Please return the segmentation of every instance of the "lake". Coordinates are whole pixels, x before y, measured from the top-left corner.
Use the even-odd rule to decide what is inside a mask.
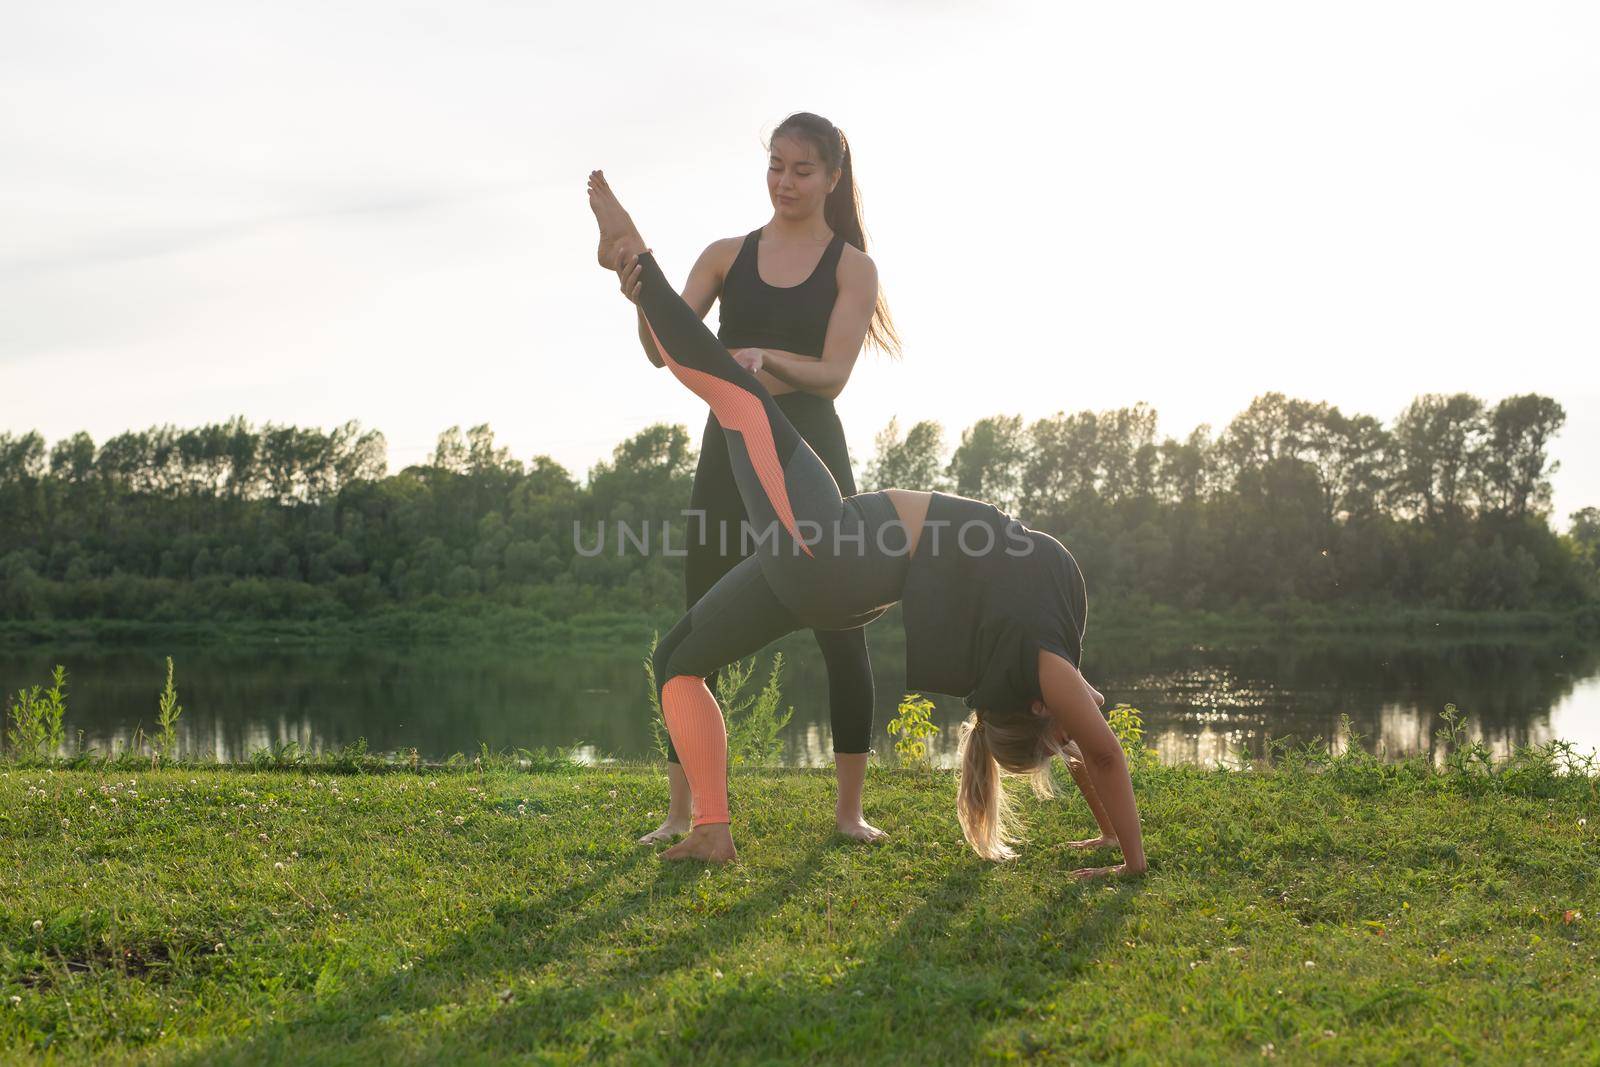
[[[67,737],[102,749],[124,748],[136,727],[153,729],[166,654],[173,654],[182,713],[179,731],[183,752],[235,762],[264,747],[293,741],[314,752],[365,738],[373,752],[418,749],[427,760],[489,748],[571,749],[585,760],[650,757],[653,751],[641,645],[617,651],[331,648],[181,649],[31,649],[0,652],[0,683],[10,695],[25,684],[46,681],[53,662],[65,662],[70,675]],[[1340,713],[1349,713],[1366,749],[1390,757],[1438,749],[1434,737],[1444,705],[1452,702],[1467,715],[1470,736],[1483,738],[1498,753],[1557,737],[1574,742],[1583,753],[1600,747],[1600,647],[1580,640],[1421,641],[1398,639],[1165,642],[1103,634],[1086,649],[1085,673],[1112,702],[1130,703],[1145,712],[1146,740],[1165,762],[1210,765],[1241,750],[1260,756],[1268,737],[1339,739]],[[831,760],[826,671],[810,634],[801,631],[763,652],[752,686],[765,680],[774,651],[784,651],[784,703],[796,709],[784,736],[783,762],[791,766],[827,765]],[[868,630],[877,687],[874,748],[893,753],[885,727],[904,691],[902,631],[892,624]],[[957,725],[965,710],[959,699],[931,694],[940,731],[932,746],[936,763],[953,764]]]

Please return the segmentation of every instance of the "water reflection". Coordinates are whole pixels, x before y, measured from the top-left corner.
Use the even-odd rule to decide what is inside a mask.
[[[1388,758],[1426,752],[1438,760],[1444,755],[1434,734],[1445,724],[1439,713],[1452,702],[1468,717],[1468,736],[1482,741],[1500,757],[1514,748],[1560,737],[1575,742],[1583,752],[1600,746],[1600,649],[1577,641],[1528,641],[1509,643],[1397,643],[1349,640],[1334,642],[1289,642],[1227,648],[1210,646],[1144,651],[1132,647],[1120,661],[1110,652],[1106,670],[1118,683],[1114,700],[1124,700],[1145,710],[1149,739],[1164,761],[1213,765],[1242,749],[1252,756],[1262,755],[1268,738],[1289,738],[1296,744],[1322,737],[1337,752],[1348,742],[1340,727],[1341,714],[1348,714],[1364,748]]]
[[[1085,671],[1111,701],[1132,703],[1145,713],[1146,740],[1165,762],[1207,765],[1263,753],[1268,738],[1327,739],[1341,748],[1340,715],[1348,713],[1364,747],[1390,758],[1422,751],[1442,757],[1435,735],[1445,703],[1455,703],[1468,717],[1469,732],[1498,754],[1560,736],[1586,752],[1600,747],[1600,649],[1575,639],[1477,643],[1342,641],[1183,645],[1103,638],[1086,654]],[[340,649],[174,650],[183,716],[178,733],[185,751],[231,761],[288,741],[314,752],[364,739],[373,751],[417,750],[427,760],[489,748],[574,748],[587,760],[648,757],[653,751],[641,647],[618,652]],[[65,662],[70,670],[68,737],[103,751],[127,748],[137,728],[152,729],[167,650],[45,651],[0,654],[0,683],[9,691],[46,679],[52,662]],[[832,763],[826,672],[811,635],[800,632],[765,652],[755,680],[763,680],[774,650],[785,652],[784,691],[795,717],[784,732],[785,763],[821,767]],[[893,751],[885,726],[904,690],[903,637],[896,627],[881,624],[869,632],[878,695],[874,745],[881,752]],[[930,747],[938,765],[954,765],[957,727],[966,710],[957,698],[933,696],[939,733]]]

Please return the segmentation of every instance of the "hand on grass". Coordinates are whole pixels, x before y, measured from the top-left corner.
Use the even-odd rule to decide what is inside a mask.
[[[1127,864],[1120,864],[1115,866],[1095,868],[1083,868],[1071,872],[1071,877],[1080,881],[1085,881],[1097,878],[1133,876],[1144,874],[1144,868],[1137,869],[1129,868]]]
[[[1119,843],[1114,836],[1102,835],[1096,838],[1067,842],[1069,847],[1081,849],[1089,849],[1101,847],[1116,847]]]

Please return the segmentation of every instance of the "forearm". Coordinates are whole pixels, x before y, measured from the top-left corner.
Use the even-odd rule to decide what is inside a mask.
[[[844,380],[837,365],[828,363],[822,360],[782,350],[763,348],[762,369],[769,372],[779,380],[798,389],[832,399],[842,391]]]
[[[1077,759],[1067,759],[1067,764],[1069,771],[1085,798],[1101,831],[1102,837],[1116,841],[1116,833],[1084,764]]]
[[[1141,828],[1130,775],[1125,755],[1118,748],[1104,761],[1092,759],[1086,761],[1084,769],[1091,781],[1093,790],[1104,806],[1107,818],[1123,853],[1125,864],[1131,869],[1144,870],[1147,864],[1142,845]]]

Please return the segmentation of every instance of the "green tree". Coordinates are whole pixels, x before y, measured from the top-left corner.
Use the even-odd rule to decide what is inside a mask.
[[[943,430],[939,422],[928,420],[916,422],[901,440],[897,417],[891,417],[889,424],[875,436],[875,454],[861,478],[865,492],[891,488],[927,491],[944,490],[947,484],[943,476]]]
[[[1549,476],[1559,469],[1559,463],[1550,462],[1547,455],[1548,445],[1564,424],[1566,415],[1561,405],[1551,398],[1534,393],[1504,398],[1489,413],[1487,459],[1484,467],[1485,499],[1488,506],[1512,516],[1547,513],[1551,503],[1551,487]]]
[[[1024,468],[1027,457],[1027,440],[1020,415],[986,417],[962,432],[961,439],[944,473],[956,494],[988,501],[1009,512],[1018,507]]]
[[[1416,399],[1397,418],[1393,432],[1397,461],[1394,486],[1395,502],[1402,508],[1429,521],[1442,518],[1457,519],[1470,511],[1481,488],[1486,430],[1483,401],[1466,393],[1450,395],[1427,394]]]

